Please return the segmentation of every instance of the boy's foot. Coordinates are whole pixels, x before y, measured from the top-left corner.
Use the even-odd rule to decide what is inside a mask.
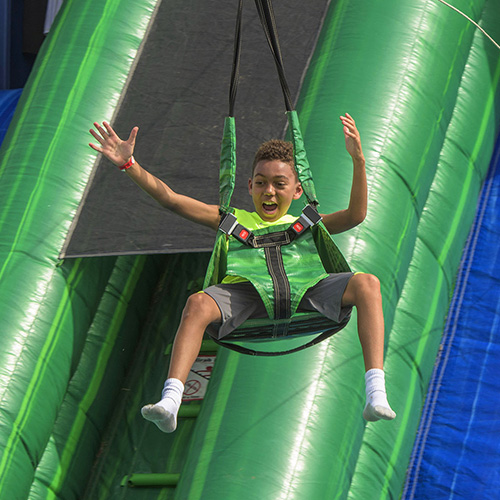
[[[147,420],[155,423],[162,432],[170,433],[176,430],[177,424],[177,416],[182,400],[182,396],[184,389],[184,385],[180,380],[173,378],[166,379],[162,394],[162,398],[158,403],[145,405],[141,410],[142,416]]]
[[[152,422],[156,424],[159,429],[163,432],[168,433],[175,431],[177,424],[177,414],[169,411],[159,404],[149,404],[142,407],[141,412],[142,416],[147,420]]]
[[[367,403],[363,412],[363,417],[368,421],[376,421],[382,419],[387,420],[391,420],[396,417],[396,413],[389,407],[378,405],[373,406],[369,403]]]
[[[382,419],[387,420],[391,420],[395,418],[396,414],[391,408],[388,402],[385,387],[385,376],[383,370],[379,369],[370,369],[365,373],[366,391],[366,405],[363,412],[363,417],[368,421],[376,421]]]

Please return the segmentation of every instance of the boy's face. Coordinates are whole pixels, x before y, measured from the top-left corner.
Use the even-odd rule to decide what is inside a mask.
[[[286,214],[293,200],[299,199],[302,194],[302,188],[300,182],[298,182],[295,172],[291,166],[279,160],[261,160],[255,167],[253,176],[249,181],[249,192],[252,197],[256,211],[263,220],[272,222],[277,220]]]

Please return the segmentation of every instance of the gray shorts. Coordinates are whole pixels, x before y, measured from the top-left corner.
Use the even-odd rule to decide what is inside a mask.
[[[226,336],[248,319],[253,318],[264,318],[269,316],[259,294],[250,282],[212,285],[204,290],[217,304],[220,310],[222,319],[221,323],[213,323],[208,326],[207,331],[213,338],[220,339]],[[313,311],[318,312],[335,322],[339,323],[351,313],[352,306],[342,307],[341,302],[346,286],[354,273],[347,272],[331,274],[309,289],[303,297],[298,307],[297,312]]]

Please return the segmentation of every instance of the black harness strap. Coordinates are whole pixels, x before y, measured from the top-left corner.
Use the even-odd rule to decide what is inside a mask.
[[[291,95],[285,74],[281,51],[272,4],[270,0],[255,0],[256,5],[265,35],[274,58],[285,102],[286,111],[291,111],[293,107]],[[234,108],[239,78],[239,74],[241,50],[242,3],[242,0],[239,0],[236,22],[235,33],[235,39],[233,57],[233,64],[231,76],[229,99],[229,116],[234,116]]]
[[[291,111],[293,107],[291,95],[286,78],[284,68],[275,19],[274,13],[271,0],[255,0],[256,5],[266,38],[274,58],[283,94],[287,111]]]
[[[284,267],[282,254],[281,251],[281,245],[276,245],[274,246],[266,246],[264,249],[267,267],[273,283],[274,295],[274,319],[288,319],[291,315],[291,295],[290,284]],[[273,336],[277,336],[277,332],[275,331]]]
[[[236,22],[234,42],[233,60],[233,64],[230,83],[229,104],[229,116],[234,117],[234,108],[236,97],[239,80],[239,74],[241,51],[241,36],[242,14],[243,0],[239,0]]]
[[[315,207],[310,204],[305,206],[299,218],[291,224],[291,226],[285,231],[281,231],[258,236],[254,235],[252,231],[239,223],[235,215],[229,212],[222,215],[221,221],[219,225],[219,230],[228,235],[234,237],[242,243],[255,248],[288,244],[303,233],[307,229],[319,223],[322,219]]]

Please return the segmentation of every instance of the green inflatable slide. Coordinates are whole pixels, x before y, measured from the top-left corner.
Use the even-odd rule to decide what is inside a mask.
[[[353,270],[374,273],[382,283],[386,329],[386,378],[390,403],[398,415],[395,421],[368,423],[361,418],[364,404],[363,365],[354,317],[345,329],[319,345],[285,357],[256,358],[205,345],[203,354],[216,359],[204,400],[183,404],[177,432],[167,436],[141,418],[139,409],[159,396],[168,364],[168,353],[186,297],[199,289],[210,256],[207,252],[158,254],[138,252],[123,255],[59,258],[98,167],[86,130],[102,117],[114,123],[158,9],[183,7],[187,15],[198,8],[197,3],[151,0],[66,0],[43,46],[0,151],[0,500],[85,499],[267,500],[395,499],[400,498],[426,392],[438,349],[459,263],[500,126],[500,51],[470,21],[438,0],[325,1],[321,27],[300,86],[297,108],[322,213],[346,207],[353,168],[344,147],[337,117],[347,111],[356,118],[367,162],[370,207],[364,224],[334,238]],[[476,21],[496,40],[500,36],[499,0],[454,0],[454,6]],[[306,17],[309,3],[299,3],[297,18]],[[211,19],[205,19],[199,30],[209,29]]]

